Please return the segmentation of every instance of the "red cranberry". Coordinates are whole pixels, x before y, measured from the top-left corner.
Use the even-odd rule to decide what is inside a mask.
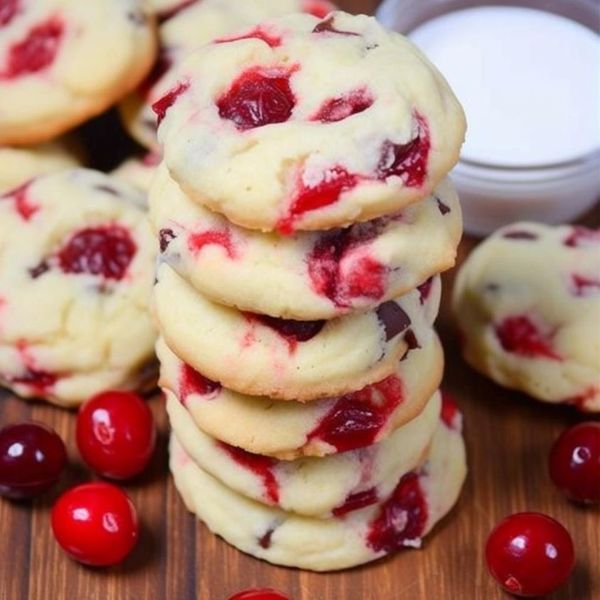
[[[331,11],[335,10],[334,6],[330,3],[324,0],[304,0],[304,1],[301,7],[302,12],[305,12],[311,14],[316,17],[322,19],[326,17]]]
[[[263,589],[257,589],[242,591],[230,597],[229,600],[290,600],[288,597],[277,591],[269,588],[265,588]]]
[[[365,111],[373,104],[374,100],[366,88],[360,88],[344,96],[333,98],[325,102],[313,118],[313,120],[325,123],[337,122]]]
[[[485,550],[486,559],[489,570],[504,590],[512,594],[525,597],[542,596],[552,593],[567,581],[574,567],[575,557],[572,539],[567,530],[557,521],[545,515],[537,513],[519,513],[507,517],[496,526],[489,536]]]
[[[51,522],[55,537],[62,548],[74,559],[85,564],[95,566],[107,566],[119,563],[130,553],[137,541],[139,532],[137,514],[134,505],[125,493],[117,487],[108,483],[99,482],[85,484],[72,488],[60,497],[52,509]]]
[[[60,437],[51,429],[41,424],[33,423],[19,423],[4,427],[0,431],[0,495],[15,499],[30,498],[47,490],[57,482],[65,466],[67,458],[64,444]]]
[[[140,473],[147,465],[155,448],[156,432],[152,414],[146,403],[136,394],[129,392],[110,391],[96,395],[82,406],[77,417],[76,432],[77,445],[84,461],[95,471],[103,476],[115,479],[127,479]]]
[[[179,96],[189,88],[189,83],[185,82],[180,82],[164,96],[157,101],[152,105],[152,109],[157,116],[157,126],[161,124],[162,120],[164,119],[169,108],[173,106]]]
[[[233,84],[229,91],[220,98],[217,103],[220,116],[233,122],[239,130],[243,131],[271,124],[285,122],[289,119],[296,104],[296,100],[290,86],[290,74],[273,71],[263,71],[259,69],[253,69],[242,74]]]
[[[0,77],[10,78],[22,76],[41,71],[52,64],[59,47],[63,32],[63,26],[61,22],[56,20],[51,20],[36,26],[29,31],[24,39],[10,47],[6,63],[6,71],[0,73]]]
[[[552,360],[560,360],[560,356],[556,353],[552,347],[552,334],[541,329],[531,318],[525,315],[509,316],[495,327],[495,331],[500,343],[505,351],[530,358],[544,358]]]
[[[195,370],[189,364],[183,364],[180,372],[178,384],[179,384],[179,396],[184,404],[188,397],[194,394],[202,396],[215,395],[221,390],[221,384],[207,378]]]
[[[8,24],[14,17],[21,8],[20,5],[20,0],[0,0],[0,27]]]
[[[551,478],[556,486],[569,498],[576,501],[590,503],[600,503],[600,422],[585,422],[565,430],[554,443],[549,456],[549,470]]]
[[[250,39],[257,39],[262,41],[266,44],[273,48],[277,47],[281,45],[281,39],[280,37],[262,29],[260,26],[243,34],[226,37],[215,40],[215,43],[227,43]]]
[[[136,245],[127,229],[116,225],[85,228],[75,233],[58,253],[58,260],[60,268],[66,273],[99,275],[109,279],[122,280],[137,250]]]

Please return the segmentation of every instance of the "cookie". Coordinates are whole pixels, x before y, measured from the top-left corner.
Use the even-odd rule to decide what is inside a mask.
[[[324,19],[298,14],[267,21],[247,31],[220,40],[191,53],[177,69],[178,81],[154,106],[160,124],[159,133],[168,170],[190,198],[246,228],[289,234],[297,230],[332,229],[396,212],[411,203],[427,197],[456,163],[466,127],[461,107],[439,72],[410,41],[396,33],[388,32],[372,18],[336,12]]]
[[[40,397],[65,406],[75,406],[97,392],[110,388],[134,388],[147,373],[145,368],[152,359],[155,335],[148,308],[153,279],[153,266],[156,248],[143,208],[143,195],[127,185],[98,172],[82,169],[72,169],[40,177],[0,197],[0,382],[23,397]]]
[[[415,290],[370,312],[353,314],[328,321],[294,321],[245,312],[215,304],[198,293],[166,264],[159,266],[155,288],[153,308],[161,333],[171,348],[183,359],[208,378],[238,392],[287,400],[310,400],[353,391],[385,378],[394,372],[397,362],[410,349],[425,344],[433,334],[432,325],[438,313],[441,289],[439,277],[435,278],[426,290]]]
[[[380,304],[406,293],[427,281],[432,276],[453,266],[462,226],[460,206],[452,184],[446,179],[431,197],[394,215],[342,229],[319,233],[307,232],[285,237],[248,230],[230,224],[226,219],[189,200],[161,164],[150,195],[151,221],[161,243],[161,260],[167,263],[200,292],[215,302],[276,317],[306,320],[329,319],[356,311],[373,310]],[[265,294],[265,282],[269,282],[269,291]]]
[[[140,0],[19,0],[3,2],[0,30],[0,145],[23,145],[43,142],[58,135],[106,109],[138,84],[150,69],[156,53],[156,39],[153,20],[144,11]]]
[[[322,18],[335,8],[332,3],[324,0],[218,0],[151,0],[151,8],[156,15],[159,23],[160,50],[158,59],[152,71],[137,89],[126,97],[119,106],[124,125],[135,139],[146,148],[157,151],[159,147],[156,135],[156,116],[152,110],[152,104],[158,100],[168,91],[171,79],[169,71],[191,51],[217,38],[237,30],[246,28],[263,20],[295,12],[304,11]]]
[[[443,352],[439,340],[435,337],[419,349],[411,350],[404,360],[397,363],[395,373],[384,380],[360,390],[341,396],[305,403],[290,401],[285,402],[233,392],[206,378],[178,358],[160,338],[157,344],[157,352],[161,365],[160,384],[164,390],[175,394],[200,429],[214,438],[252,453],[288,460],[304,456],[324,456],[356,449],[384,440],[395,430],[419,415],[441,382],[443,370]]]
[[[132,157],[127,159],[111,172],[111,175],[138,188],[147,195],[152,185],[157,168],[161,160],[159,155],[150,152],[140,157]]]
[[[570,226],[553,227],[534,223],[516,223],[498,231],[479,246],[467,260],[458,275],[453,300],[453,309],[464,340],[464,356],[471,365],[501,385],[519,390],[546,402],[575,404],[581,411],[600,412],[600,337],[597,332],[600,321],[600,231]]]
[[[176,486],[189,510],[205,523],[209,529],[242,551],[275,564],[317,571],[330,571],[347,568],[372,561],[403,549],[421,547],[422,539],[451,509],[457,500],[466,475],[465,447],[460,430],[448,427],[444,422],[438,426],[426,462],[419,468],[405,474],[395,483],[392,493],[375,504],[326,519],[303,516],[288,512],[248,499],[225,486],[203,470],[185,452],[175,437],[171,438],[171,453],[170,464]]]
[[[81,165],[81,153],[70,143],[63,140],[59,140],[31,147],[23,148],[7,146],[0,147],[0,194],[3,194],[23,184],[36,176],[50,173],[71,167]]]
[[[211,438],[200,430],[174,394],[167,392],[167,408],[173,433],[194,461],[206,472],[237,493],[262,503],[302,515],[326,518],[376,503],[378,499],[387,497],[401,476],[419,466],[425,457],[440,416],[441,402],[439,393],[435,394],[420,415],[394,432],[384,441],[367,447],[322,458],[304,458],[292,461],[282,461],[251,453]]]

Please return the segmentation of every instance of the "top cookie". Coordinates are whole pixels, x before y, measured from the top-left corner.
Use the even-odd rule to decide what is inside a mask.
[[[225,215],[231,221],[247,228],[290,233],[296,230],[328,229],[378,217],[426,197],[456,162],[466,127],[462,109],[442,76],[415,46],[402,36],[385,30],[372,18],[335,12],[322,21],[310,15],[291,15],[262,23],[250,30],[218,40],[192,53],[177,70],[177,81],[166,95],[154,104],[165,161],[174,179],[193,200]]]
[[[143,11],[141,0],[4,0],[0,7],[0,144],[26,145],[47,140],[101,112],[139,83],[150,68],[155,55],[156,43],[153,22]]]
[[[171,76],[173,69],[187,53],[227,33],[250,26],[263,20],[295,12],[305,12],[323,18],[336,7],[326,0],[208,0],[150,0],[150,8],[156,15],[159,25],[159,39],[160,45],[159,58],[152,71],[140,86],[123,100],[119,107],[125,127],[137,141],[148,149],[157,150],[159,145],[156,136],[156,117],[151,106],[166,93],[172,83]]]

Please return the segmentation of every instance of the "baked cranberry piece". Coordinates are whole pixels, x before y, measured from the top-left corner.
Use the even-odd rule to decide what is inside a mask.
[[[218,99],[217,105],[221,118],[232,121],[240,132],[272,124],[286,122],[291,116],[296,103],[296,99],[290,87],[290,72],[276,69],[264,69],[259,68],[249,70],[242,74],[225,94]]]
[[[112,479],[128,479],[142,472],[148,463],[153,453],[156,439],[156,431],[152,414],[149,408],[142,398],[132,392],[110,391],[95,395],[81,407],[77,416],[76,431],[76,439],[79,451],[86,464],[99,474]]]
[[[427,168],[431,145],[429,127],[424,117],[417,113],[414,117],[417,127],[417,136],[405,144],[398,144],[388,140],[383,145],[381,155],[376,174],[379,179],[384,180],[392,176],[400,177],[407,187],[418,187],[422,186],[427,176]]]
[[[275,464],[275,460],[268,457],[248,452],[240,448],[221,442],[219,442],[219,446],[228,454],[231,459],[244,468],[250,471],[259,477],[262,481],[266,496],[273,504],[278,504],[279,500],[279,485],[276,477],[273,471]]]
[[[462,416],[455,399],[452,395],[442,390],[442,406],[441,417],[443,422],[448,428],[459,432],[462,428]]]
[[[10,382],[13,384],[28,386],[32,392],[42,395],[48,392],[55,385],[59,378],[56,374],[51,373],[32,367],[27,367],[22,375],[10,378]]]
[[[311,14],[316,17],[322,19],[326,17],[334,9],[333,5],[328,2],[321,0],[304,0],[302,6],[301,10],[306,13]]]
[[[373,105],[374,99],[366,88],[360,88],[346,95],[331,99],[324,103],[312,120],[324,123],[338,122],[356,114],[362,113]]]
[[[553,350],[551,341],[552,335],[549,333],[543,333],[540,328],[535,324],[531,318],[525,315],[519,315],[506,318],[494,328],[500,343],[505,351],[529,358],[544,358],[552,360],[561,360],[561,357]]]
[[[67,459],[65,447],[61,438],[51,429],[42,424],[25,422],[9,425],[0,430],[0,495],[15,499],[31,498],[46,491],[58,481],[64,469]]]
[[[66,553],[79,562],[93,566],[107,566],[119,563],[129,554],[137,542],[139,531],[136,509],[127,495],[115,485],[99,482],[81,485],[73,488],[62,495],[54,505],[51,515],[52,530],[57,541]]]
[[[549,469],[550,477],[559,490],[572,500],[584,503],[600,503],[600,422],[583,422],[564,431],[553,444],[549,457]]]
[[[376,488],[371,488],[363,491],[351,494],[346,498],[343,504],[333,509],[332,513],[336,517],[341,517],[349,513],[374,504],[378,501],[378,497]]]
[[[574,273],[571,277],[571,290],[574,295],[580,297],[589,297],[600,293],[600,280]]]
[[[334,17],[333,15],[317,24],[313,30],[313,33],[330,33],[347,36],[359,36],[360,34],[354,32],[350,32],[337,29],[334,24]]]
[[[193,394],[203,396],[207,396],[218,392],[221,388],[220,384],[205,377],[195,370],[189,365],[184,363],[180,370],[179,383],[179,396],[184,405],[188,396]]]
[[[544,596],[553,592],[565,583],[571,574],[575,563],[575,554],[572,540],[567,530],[557,521],[543,514],[527,512],[512,515],[506,518],[495,527],[488,538],[485,550],[486,561],[490,572],[506,592],[524,597]]]
[[[20,0],[0,0],[0,27],[7,25],[15,16],[21,9]]]
[[[67,243],[58,253],[58,264],[64,273],[100,275],[107,279],[122,280],[137,250],[136,245],[127,229],[117,224],[86,228],[74,233]]]
[[[228,599],[230,600],[290,600],[288,597],[277,591],[270,588],[264,588],[260,589],[255,589],[243,591],[235,594]]]
[[[24,39],[9,48],[4,72],[0,73],[0,77],[13,78],[36,73],[48,67],[53,63],[60,44],[63,33],[63,25],[58,19],[53,19],[32,28]]]
[[[390,497],[381,507],[379,513],[374,521],[370,523],[367,538],[367,544],[376,552],[390,553],[407,546],[418,546],[424,531],[428,516],[428,507],[420,483],[418,473],[411,472],[403,476],[399,483]]]
[[[600,229],[592,229],[582,226],[573,226],[571,232],[564,241],[564,244],[568,247],[574,248],[583,247],[588,247],[600,243]]]
[[[243,34],[230,37],[225,37],[215,40],[215,43],[226,43],[249,39],[258,39],[273,48],[277,47],[281,45],[281,37],[278,36],[266,31],[260,27],[258,27],[248,32]]]
[[[223,248],[228,258],[232,259],[236,257],[236,254],[230,230],[209,230],[207,231],[199,232],[190,234],[188,238],[188,248],[195,254],[201,252],[204,247],[213,245],[220,246]]]
[[[16,210],[22,218],[23,220],[28,221],[40,210],[39,206],[32,203],[29,197],[29,189],[30,181],[20,186],[1,196],[0,195],[0,200],[10,200],[14,201],[14,205]]]
[[[170,108],[174,105],[178,97],[186,91],[189,87],[189,82],[179,82],[176,86],[160,99],[152,105],[152,109],[157,116],[157,126],[159,126],[165,117],[168,110]]]

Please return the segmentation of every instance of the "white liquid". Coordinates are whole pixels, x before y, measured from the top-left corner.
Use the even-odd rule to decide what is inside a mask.
[[[516,7],[481,7],[454,12],[429,21],[412,32],[409,37],[429,56],[446,78],[465,107],[469,128],[462,156],[470,160],[505,166],[526,166],[552,164],[575,159],[600,148],[600,39],[594,32],[571,20],[542,11]]]

